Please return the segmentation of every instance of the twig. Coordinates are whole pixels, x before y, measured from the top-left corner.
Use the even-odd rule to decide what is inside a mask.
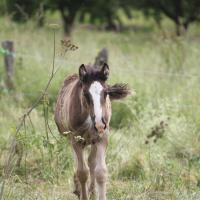
[[[37,107],[40,102],[44,97],[45,96],[53,78],[54,78],[54,76],[57,71],[56,72],[54,71],[55,67],[55,29],[54,32],[53,37],[54,35],[53,42],[53,60],[51,74],[49,79],[40,96],[38,97],[33,105],[27,111],[22,117],[20,122],[16,129],[16,135],[18,134],[21,129],[24,124],[25,126],[25,121],[28,116],[29,118],[30,113]],[[10,175],[12,170],[12,162],[13,162],[16,150],[16,138],[14,138],[10,147],[8,159],[4,165],[4,176],[1,178],[3,179],[2,184],[0,191],[0,200],[2,200],[3,196],[3,191],[4,193],[6,179],[9,178]]]
[[[22,15],[23,17],[24,15],[25,20],[28,21],[29,17],[28,15],[19,4],[15,4],[15,6]]]
[[[31,119],[30,115],[28,115],[29,121],[31,125],[33,130],[35,131],[35,128]]]
[[[25,145],[24,143],[25,149],[25,156],[24,160],[25,166],[25,173],[26,183],[28,183],[27,178],[27,139],[26,126],[26,121],[24,118],[24,123],[23,123],[25,135]]]
[[[33,128],[33,125],[30,116],[30,115],[34,108],[35,109],[44,98],[47,93],[47,91],[55,75],[60,68],[59,66],[56,70],[55,67],[55,28],[58,26],[53,25],[54,29],[53,36],[53,57],[52,68],[49,79],[47,83],[39,97],[37,98],[35,102],[25,113],[21,118],[21,119],[18,126],[17,126],[15,134],[17,136],[24,124],[24,126],[26,126],[25,122],[27,118],[28,117]],[[5,160],[4,169],[4,176],[2,176],[2,183],[0,191],[0,200],[2,200],[5,187],[6,180],[8,179],[12,172],[12,170],[14,166],[12,165],[16,152],[17,145],[17,141],[16,138],[13,138],[12,144],[11,144],[8,156],[8,160],[6,162]],[[55,137],[52,132],[49,125],[48,120],[49,119],[45,119],[45,124],[47,132],[48,135],[48,129],[55,139]],[[71,49],[69,50],[74,51],[79,48],[77,46],[76,49]],[[48,116],[48,106],[47,108],[47,118]],[[51,153],[51,158],[52,156],[52,151]],[[43,157],[43,153],[42,151],[42,155]]]

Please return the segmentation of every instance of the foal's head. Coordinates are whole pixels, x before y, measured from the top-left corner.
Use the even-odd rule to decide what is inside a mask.
[[[94,127],[99,133],[103,133],[106,129],[108,125],[109,114],[107,110],[108,108],[109,100],[120,99],[125,97],[130,93],[129,90],[125,84],[115,84],[114,86],[110,86],[106,84],[106,82],[109,76],[109,68],[107,64],[105,63],[100,70],[97,70],[89,66],[85,66],[84,64],[81,65],[79,69],[79,77],[81,84],[82,89],[83,99],[86,105],[90,116],[94,125]]]

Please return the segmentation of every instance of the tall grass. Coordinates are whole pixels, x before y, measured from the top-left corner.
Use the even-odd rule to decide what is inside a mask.
[[[105,46],[109,52],[110,78],[109,83],[122,82],[128,83],[132,90],[136,90],[136,96],[129,97],[125,101],[113,103],[113,115],[111,123],[111,129],[109,147],[107,153],[107,161],[110,173],[108,184],[108,199],[126,200],[139,199],[200,199],[200,174],[200,108],[199,104],[200,94],[199,90],[200,76],[200,48],[199,44],[200,40],[198,26],[194,25],[188,35],[178,38],[167,33],[164,37],[159,31],[142,32],[142,31],[118,33],[92,31],[76,27],[71,40],[80,48],[75,52],[70,52],[63,59],[59,56],[61,52],[60,41],[62,37],[61,31],[57,31],[56,38],[56,66],[61,66],[48,91],[49,103],[49,124],[56,139],[50,134],[49,141],[46,140],[43,107],[42,101],[40,106],[31,113],[31,122],[27,121],[27,129],[22,129],[18,138],[23,147],[23,155],[20,167],[14,168],[11,176],[7,180],[3,199],[75,199],[72,193],[73,160],[68,141],[59,135],[53,119],[53,112],[57,94],[61,83],[66,76],[76,72],[80,64],[93,62],[98,51]],[[15,129],[20,117],[25,111],[37,98],[49,77],[51,68],[53,48],[52,44],[53,36],[51,30],[47,27],[38,30],[34,29],[34,23],[30,22],[25,25],[17,25],[2,17],[0,21],[0,40],[11,39],[15,42],[16,58],[15,72],[16,92],[11,94],[4,86],[4,79],[3,58],[0,56],[0,122],[1,126],[0,131],[0,156],[1,171],[8,152],[10,137],[15,134]],[[167,124],[162,128],[162,123]]]

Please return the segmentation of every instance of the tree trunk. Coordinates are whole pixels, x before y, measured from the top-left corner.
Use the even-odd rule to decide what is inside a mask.
[[[182,26],[181,28],[182,25],[180,19],[180,15],[181,17],[183,13],[182,6],[182,1],[180,0],[175,0],[174,2],[175,12],[175,16],[176,30],[176,35],[179,36],[181,35],[181,30]]]
[[[181,35],[181,28],[180,24],[177,24],[176,22],[176,35],[179,36]]]
[[[117,29],[116,24],[111,20],[109,20],[107,21],[106,30],[111,30],[116,31]]]
[[[181,25],[178,15],[175,20],[174,20],[176,28],[176,35],[179,36],[181,35]]]
[[[184,22],[183,25],[185,31],[186,33],[189,27],[189,24],[191,23],[188,22]]]
[[[62,22],[63,20],[64,33],[66,36],[70,36],[71,33],[73,28],[75,18],[76,14],[76,11],[71,12],[70,10],[66,15],[65,10],[61,10]]]
[[[45,16],[43,15],[44,16],[39,16],[37,20],[37,27],[40,28],[44,26],[45,22]]]
[[[106,30],[118,31],[118,28],[116,24],[113,19],[112,14],[113,13],[107,13],[106,17],[107,21]]]

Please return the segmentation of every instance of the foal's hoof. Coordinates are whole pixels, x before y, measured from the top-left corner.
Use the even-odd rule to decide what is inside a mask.
[[[74,190],[73,192],[80,200],[80,192],[78,190]]]
[[[90,198],[91,200],[95,200],[96,198],[96,192],[94,186],[90,186],[89,190]]]
[[[96,194],[92,192],[91,194],[90,192],[90,198],[91,200],[95,200],[96,198]]]

